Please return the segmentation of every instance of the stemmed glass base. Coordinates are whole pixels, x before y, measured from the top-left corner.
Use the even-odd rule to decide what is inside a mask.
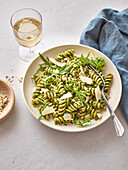
[[[33,59],[39,55],[39,53],[42,53],[43,51],[43,46],[41,44],[37,44],[37,45],[31,48],[27,48],[27,47],[20,46],[19,49],[18,54],[19,52],[19,57],[23,60],[27,62],[32,61],[32,59]]]

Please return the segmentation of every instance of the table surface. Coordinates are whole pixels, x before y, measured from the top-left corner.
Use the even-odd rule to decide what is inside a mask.
[[[1,37],[0,40],[0,78],[5,79],[5,75],[14,75],[14,85],[12,86],[14,90],[16,99],[14,108],[10,116],[5,120],[0,123],[0,169],[3,170],[52,170],[89,170],[87,169],[94,170],[128,170],[128,135],[127,124],[119,107],[117,108],[116,113],[123,124],[125,128],[125,134],[122,138],[118,138],[115,133],[114,127],[111,119],[107,120],[105,123],[94,129],[79,133],[67,133],[54,130],[47,127],[34,118],[25,104],[22,92],[22,83],[18,82],[17,78],[24,75],[29,63],[22,61],[18,56],[17,49],[18,51],[18,45],[13,35],[10,24],[10,18],[13,13],[20,8],[29,7],[37,9],[43,15],[43,38],[41,42],[44,46],[44,50],[58,45],[67,44],[78,44],[82,32],[88,24],[90,20],[94,18],[102,8],[113,8],[120,11],[126,8],[128,4],[128,0],[106,0],[108,1],[97,0],[94,4],[94,0],[57,0],[53,2],[52,0],[39,0],[41,1],[33,0],[21,0],[17,1],[15,0],[7,1],[1,0],[0,10],[1,16],[0,21],[1,25],[0,32]]]

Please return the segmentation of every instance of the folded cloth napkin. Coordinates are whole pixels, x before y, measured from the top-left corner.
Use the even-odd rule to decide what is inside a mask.
[[[123,88],[121,101],[120,104],[122,110],[125,116],[127,121],[128,121],[128,71],[128,8],[120,12],[112,9],[104,9],[97,15],[95,19],[93,19],[85,29],[82,34],[80,38],[80,43],[84,45],[87,45],[99,50],[100,51],[110,58],[117,68],[120,74],[121,75]]]

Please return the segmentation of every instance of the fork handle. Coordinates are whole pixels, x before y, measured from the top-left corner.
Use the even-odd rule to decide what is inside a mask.
[[[112,117],[113,121],[117,136],[120,137],[122,137],[124,133],[124,128],[122,124],[121,123],[112,109],[107,100],[104,94],[103,89],[102,90],[102,95],[104,99],[110,113]]]
[[[114,112],[112,111],[111,115],[113,120],[114,125],[116,132],[116,133],[118,137],[122,137],[124,133],[124,128],[119,120]]]

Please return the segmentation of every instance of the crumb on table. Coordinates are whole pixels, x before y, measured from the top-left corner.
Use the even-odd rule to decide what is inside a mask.
[[[22,82],[23,78],[24,77],[20,77],[19,79],[18,77],[19,82]]]

